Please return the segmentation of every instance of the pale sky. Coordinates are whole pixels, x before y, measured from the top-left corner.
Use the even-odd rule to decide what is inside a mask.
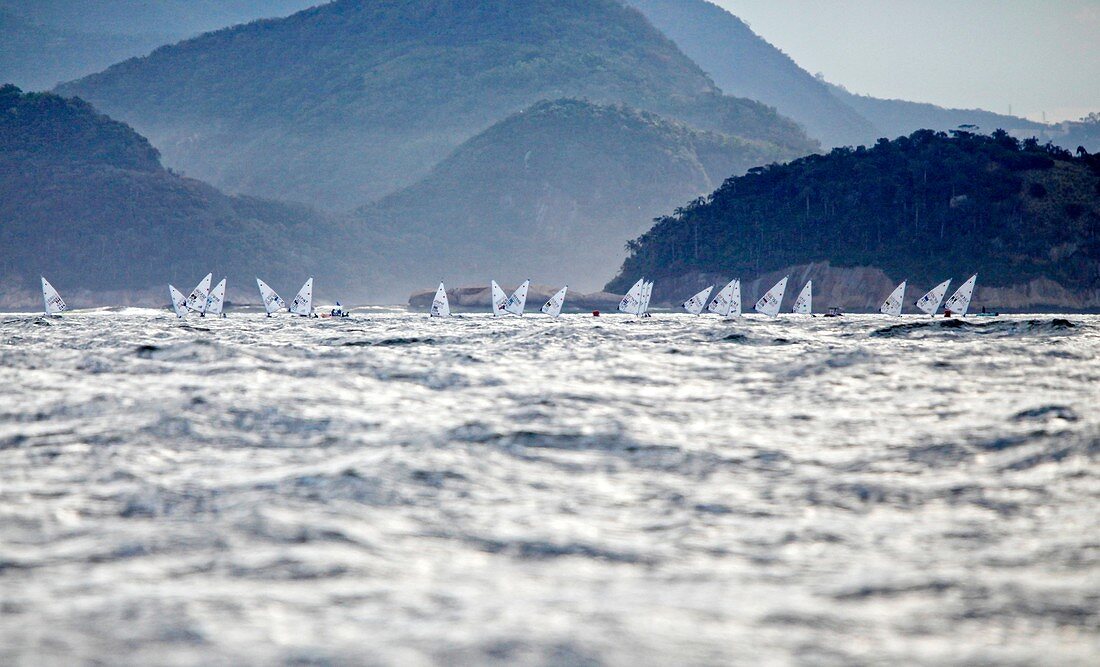
[[[843,85],[851,92],[965,108],[977,107],[1005,113],[1041,120],[1044,110],[1049,121],[1074,120],[1092,111],[1100,112],[1100,0],[711,0],[748,22],[755,32],[791,56],[798,64],[811,73],[822,72],[829,81]]]

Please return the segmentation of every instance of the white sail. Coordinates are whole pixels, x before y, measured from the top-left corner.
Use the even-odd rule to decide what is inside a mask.
[[[960,316],[965,316],[968,310],[972,297],[976,282],[977,274],[973,274],[944,304],[944,310]]]
[[[652,294],[653,287],[654,283],[650,281],[645,283],[643,287],[641,302],[639,308],[639,314],[643,317],[648,315]]]
[[[734,286],[731,293],[729,309],[725,315],[728,318],[741,317],[742,313],[742,299],[739,279],[734,281]]]
[[[901,315],[904,299],[904,294],[906,289],[907,281],[902,281],[886,299],[880,308],[880,313],[896,317]]]
[[[788,280],[787,275],[760,298],[754,307],[756,311],[775,318],[779,312]]]
[[[207,298],[209,294],[212,280],[212,274],[208,273],[198,285],[194,289],[187,298],[186,303],[186,307],[189,311],[203,313],[205,310]]]
[[[223,278],[210,292],[207,298],[204,310],[204,313],[208,313],[216,317],[223,314],[225,292],[227,279]]]
[[[708,311],[727,318],[733,306],[733,299],[735,290],[739,291],[739,281],[736,278],[725,285],[714,297],[710,302],[708,306]]]
[[[44,277],[40,276],[44,302],[44,308],[46,316],[52,316],[67,310],[67,305],[56,290]]]
[[[527,295],[531,281],[528,279],[519,286],[508,299],[505,305],[505,310],[510,313],[522,317],[524,312]]]
[[[688,313],[695,315],[700,315],[703,310],[715,285],[711,285],[698,293],[683,303],[683,306]]]
[[[920,298],[914,304],[921,310],[930,315],[935,315],[949,287],[952,280],[948,279],[935,287]]]
[[[286,307],[285,303],[277,293],[261,279],[257,278],[256,280],[266,312],[269,316],[276,311]]]
[[[446,318],[451,316],[448,299],[445,287],[443,281],[439,285],[431,306],[430,317],[442,317]]]
[[[313,276],[309,277],[291,303],[288,309],[292,313],[305,317],[309,317],[313,312],[312,304],[313,290]]]
[[[642,298],[645,285],[645,281],[642,277],[634,284],[620,302],[618,307],[619,311],[629,314],[641,315]]]
[[[798,296],[793,308],[793,313],[800,314],[812,314],[812,279],[806,283]]]
[[[560,290],[549,300],[541,307],[541,312],[552,317],[557,317],[560,315],[568,289],[567,285]]]
[[[169,289],[170,298],[173,310],[178,318],[183,318],[187,312],[186,304],[187,300],[180,291],[170,284]]]
[[[507,296],[494,279],[491,283],[491,287],[492,309],[494,316],[505,314],[505,306],[508,300]]]

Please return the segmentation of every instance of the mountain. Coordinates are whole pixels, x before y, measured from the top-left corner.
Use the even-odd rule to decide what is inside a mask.
[[[313,0],[133,0],[0,0],[0,81],[7,81],[26,89],[41,90],[100,70],[124,59],[146,54],[158,46],[207,31],[262,17],[282,16],[320,2]]]
[[[346,276],[331,267],[348,264],[333,260],[332,248],[343,247],[341,224],[303,208],[246,197],[230,197],[205,184],[162,169],[157,150],[129,127],[100,114],[84,101],[37,93],[25,94],[12,85],[0,86],[0,221],[0,305],[35,305],[40,298],[37,281],[39,274],[47,275],[75,306],[113,303],[167,303],[167,283],[189,288],[208,270],[229,278],[230,301],[255,301],[255,275],[288,289],[315,271],[320,285],[347,286]]]
[[[839,100],[850,106],[874,124],[885,137],[896,137],[909,134],[917,129],[929,129],[941,131],[949,131],[967,125],[975,126],[986,134],[998,129],[1002,129],[1019,138],[1035,136],[1045,139],[1049,126],[1013,116],[976,109],[960,109],[946,108],[931,104],[892,99],[883,99],[850,93],[841,86],[829,84],[830,91]]]
[[[418,183],[362,209],[357,217],[370,232],[367,244],[388,259],[385,274],[376,277],[392,286],[390,295],[407,295],[412,288],[428,286],[442,277],[455,284],[532,277],[549,284],[567,284],[586,291],[603,284],[623,258],[625,242],[647,228],[653,217],[673,204],[712,191],[729,173],[742,173],[750,166],[777,160],[782,152],[772,144],[746,141],[696,129],[644,111],[572,100],[539,103],[502,121],[462,145]]]
[[[907,278],[922,286],[978,272],[985,287],[1016,286],[1051,280],[1067,290],[1100,294],[1100,157],[1082,152],[1077,158],[1063,149],[1029,140],[1022,143],[1000,130],[989,136],[965,132],[943,133],[923,130],[893,141],[881,140],[871,148],[838,148],[825,155],[813,155],[785,164],[750,170],[748,175],[729,179],[705,200],[699,200],[664,218],[630,245],[631,253],[608,291],[622,291],[641,274],[657,280],[657,298],[672,298],[660,285],[690,275],[751,277],[795,265],[826,261],[838,267],[875,267],[897,281]]]
[[[707,73],[723,91],[729,94],[756,100],[775,107],[782,114],[800,123],[810,135],[827,146],[852,145],[871,142],[878,136],[879,130],[850,106],[833,95],[826,84],[799,67],[791,58],[756,34],[739,18],[706,0],[625,0],[639,10]]]
[[[705,73],[637,12],[611,0],[340,0],[281,19],[265,20],[210,33],[113,66],[106,71],[60,87],[58,91],[84,97],[109,114],[133,125],[163,151],[169,165],[234,191],[293,198],[334,209],[358,205],[413,183],[464,141],[498,121],[543,99],[570,97],[606,104],[624,104],[688,122],[700,129],[776,144],[794,156],[818,147],[792,122],[761,103],[724,96]]]

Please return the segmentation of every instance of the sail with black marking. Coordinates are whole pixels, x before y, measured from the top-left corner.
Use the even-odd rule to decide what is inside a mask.
[[[276,292],[262,280],[258,278],[256,280],[266,312],[269,316],[278,310],[286,308],[286,304]]]
[[[493,280],[491,283],[491,288],[492,308],[494,316],[502,315],[506,313],[505,306],[507,304],[508,298],[502,288]]]
[[[639,315],[644,316],[648,316],[654,282],[649,281],[644,284],[643,289],[641,303],[639,307]]]
[[[314,278],[310,276],[296,295],[288,309],[291,313],[308,318],[313,312],[312,302],[313,294],[313,284]]]
[[[736,308],[738,316],[740,313],[740,295],[739,280],[735,279],[725,285],[714,297],[710,302],[708,306],[708,311],[719,315],[723,317],[730,317],[731,312]],[[735,306],[734,299],[736,295],[736,304]]]
[[[934,315],[938,311],[951,282],[949,278],[932,289],[915,302],[916,307],[927,314]]]
[[[620,312],[637,315],[641,315],[642,298],[645,285],[645,279],[641,278],[634,284],[620,302],[618,308]]]
[[[451,316],[451,312],[449,306],[449,302],[444,284],[442,281],[438,287],[431,306],[430,317],[441,317],[446,318]]]
[[[907,281],[902,281],[885,300],[880,308],[881,313],[887,315],[896,317],[901,316],[904,299],[904,294],[906,289]]]
[[[682,304],[687,312],[694,315],[700,315],[703,310],[712,291],[715,285],[711,285],[693,296]]]
[[[567,285],[560,290],[549,300],[541,307],[541,312],[555,318],[559,316],[561,312],[566,296],[568,289]]]
[[[187,299],[180,291],[170,284],[169,287],[169,291],[172,308],[178,318],[184,318],[188,311],[186,306]]]
[[[973,274],[944,304],[944,310],[960,316],[965,316],[968,310],[974,291],[976,282],[977,274]]]
[[[812,279],[806,283],[797,298],[792,312],[796,314],[805,314],[807,315],[812,313]]]
[[[785,276],[761,297],[757,302],[754,307],[756,311],[771,317],[776,317],[779,312],[788,280],[788,276]]]
[[[223,315],[224,301],[227,281],[224,277],[210,292],[207,298],[204,310],[204,313],[217,317]]]
[[[66,310],[68,307],[57,291],[48,280],[40,276],[44,302],[44,308],[46,316],[54,316]]]
[[[186,307],[188,311],[203,313],[205,310],[207,298],[209,294],[212,281],[212,273],[208,273],[198,285],[194,289],[187,298],[186,303]]]
[[[529,279],[525,281],[510,295],[505,304],[505,311],[514,315],[522,317],[524,312],[527,295],[531,281]]]

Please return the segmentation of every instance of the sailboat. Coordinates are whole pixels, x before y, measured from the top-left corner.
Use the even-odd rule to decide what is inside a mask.
[[[715,313],[726,318],[733,316],[732,314],[736,311],[736,316],[740,316],[741,312],[739,280],[735,279],[725,285],[715,296],[710,302],[707,308],[709,312]]]
[[[204,313],[206,305],[206,301],[209,294],[212,280],[212,274],[208,273],[198,285],[194,289],[186,299],[186,307],[188,311],[195,312]]]
[[[639,311],[640,317],[651,317],[649,310],[654,283],[650,281],[645,283],[643,287],[641,303],[639,307]]]
[[[67,310],[67,305],[56,290],[48,280],[40,276],[44,302],[45,316],[50,317],[56,316],[61,312]]]
[[[268,318],[275,312],[286,307],[285,303],[277,293],[261,279],[257,278],[256,280]]]
[[[170,284],[169,285],[169,290],[170,298],[173,310],[179,319],[184,318],[187,313],[187,309],[186,306],[187,300],[180,291]]]
[[[447,318],[451,316],[448,299],[444,283],[442,281],[438,287],[430,309],[430,317],[440,317]]]
[[[883,303],[880,308],[881,313],[887,315],[897,317],[901,315],[907,281],[902,281],[891,293]]]
[[[812,314],[812,279],[805,284],[794,304],[792,312],[796,314],[801,314],[808,315]]]
[[[498,316],[505,313],[505,306],[508,300],[507,296],[501,287],[497,284],[495,280],[491,280],[492,311],[494,316]]]
[[[771,317],[776,317],[779,312],[789,276],[785,276],[761,297],[753,307],[756,311]]]
[[[687,312],[697,316],[701,314],[715,285],[712,285],[699,292],[683,303],[683,306]]]
[[[943,300],[952,280],[948,279],[932,289],[915,302],[916,307],[929,315],[934,316]]]
[[[223,278],[210,292],[206,300],[202,315],[204,315],[208,313],[215,317],[225,317],[223,310],[227,279]]]
[[[312,299],[313,297],[313,282],[314,278],[310,276],[299,291],[288,308],[289,312],[304,317],[309,317],[313,315]]]
[[[568,289],[567,285],[560,290],[549,300],[541,307],[541,312],[555,318],[560,315]]]
[[[628,291],[619,304],[618,309],[621,312],[641,316],[643,311],[641,310],[642,304],[643,292],[646,284],[644,278],[640,278]]]
[[[504,310],[516,316],[522,317],[524,312],[526,300],[531,281],[529,278],[519,286],[507,300],[504,306]]]
[[[970,304],[975,287],[977,274],[973,274],[944,304],[944,311],[954,314],[965,317]]]

